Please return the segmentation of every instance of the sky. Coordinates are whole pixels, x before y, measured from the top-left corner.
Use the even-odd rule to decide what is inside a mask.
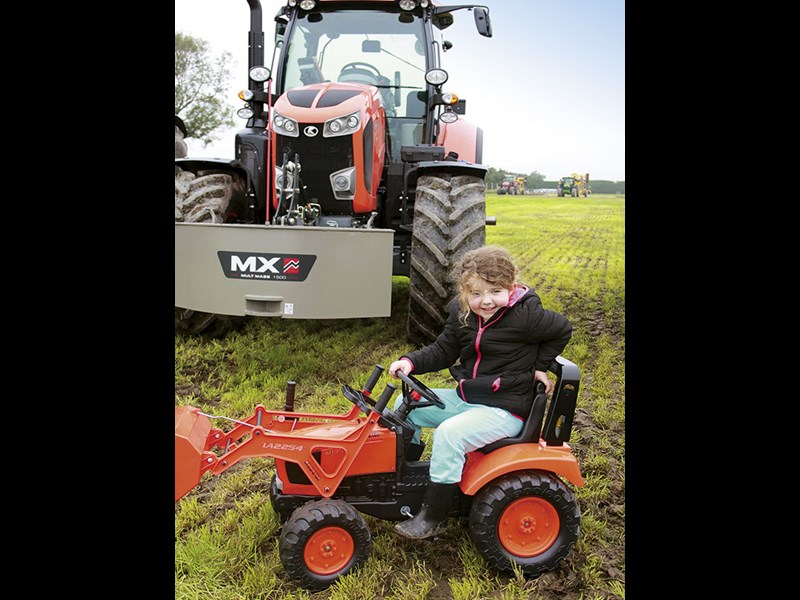
[[[589,173],[592,180],[625,181],[625,1],[619,0],[480,0],[473,3],[488,6],[494,36],[483,38],[476,31],[471,11],[455,11],[455,23],[443,32],[454,47],[443,55],[442,63],[450,78],[443,88],[466,100],[466,119],[484,131],[483,165],[526,175],[536,171],[549,181],[574,173]],[[175,30],[207,41],[214,55],[226,51],[232,54],[230,104],[237,109],[244,104],[236,95],[247,83],[247,55],[250,18],[248,0],[175,0]],[[220,132],[220,140],[206,146],[196,140],[186,139],[190,157],[233,158],[235,133],[245,125],[243,121],[234,128]],[[272,56],[273,18],[285,0],[261,0],[267,58]],[[457,0],[445,0],[441,4],[463,4]]]

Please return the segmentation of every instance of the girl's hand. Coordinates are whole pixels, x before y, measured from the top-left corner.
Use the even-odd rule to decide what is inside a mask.
[[[396,372],[399,370],[403,372],[403,374],[408,375],[412,372],[413,366],[411,362],[408,359],[402,358],[391,364],[388,371],[390,376],[394,378],[397,378]]]
[[[535,381],[539,381],[545,384],[545,392],[549,394],[552,390],[554,386],[552,382],[548,377],[546,372],[544,371],[535,370],[534,377]]]

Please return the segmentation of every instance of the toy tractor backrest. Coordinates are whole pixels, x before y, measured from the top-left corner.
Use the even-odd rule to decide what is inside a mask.
[[[560,446],[570,438],[580,379],[580,373],[577,365],[559,355],[548,369],[557,377],[543,431],[542,422],[544,418],[547,399],[543,384],[536,382],[537,392],[528,415],[521,431],[517,436],[503,438],[481,448],[480,452],[487,453],[505,446],[521,443],[538,443],[541,437],[549,446]]]

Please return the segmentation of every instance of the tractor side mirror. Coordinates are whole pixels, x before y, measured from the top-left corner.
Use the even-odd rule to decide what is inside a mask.
[[[487,37],[492,37],[492,29],[488,9],[484,7],[474,7],[473,11],[476,27],[480,35]]]

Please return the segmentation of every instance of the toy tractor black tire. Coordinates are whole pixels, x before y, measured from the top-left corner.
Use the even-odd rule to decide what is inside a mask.
[[[311,590],[322,590],[366,561],[372,551],[372,541],[369,529],[363,517],[353,506],[342,500],[322,499],[307,503],[295,511],[283,526],[279,542],[279,555],[286,572],[304,587]]]
[[[505,475],[492,482],[475,496],[469,515],[470,535],[478,551],[492,567],[500,571],[511,572],[514,564],[518,565],[526,576],[533,578],[553,569],[569,554],[579,535],[580,529],[580,509],[573,494],[563,481],[553,474],[545,471],[529,470]]]
[[[409,282],[409,297],[407,335],[411,344],[422,345],[432,342],[442,329],[447,316],[447,305],[454,296],[456,288],[450,280],[451,272],[465,252],[484,245],[486,221],[485,182],[478,176],[438,173],[421,175],[417,180]]]

